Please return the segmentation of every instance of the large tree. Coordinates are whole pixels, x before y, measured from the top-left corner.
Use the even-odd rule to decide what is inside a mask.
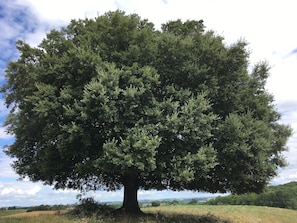
[[[222,37],[211,31],[206,31],[202,21],[171,21],[163,25],[160,31],[154,29],[154,25],[134,14],[128,15],[120,11],[107,13],[94,19],[74,20],[66,27],[60,30],[52,30],[37,47],[33,47],[22,41],[17,41],[17,48],[20,53],[19,59],[9,64],[6,71],[6,82],[2,87],[7,106],[12,108],[5,124],[9,132],[15,136],[15,142],[6,149],[7,154],[16,158],[12,166],[21,177],[28,177],[33,181],[42,181],[57,188],[68,188],[84,190],[94,190],[99,189],[114,190],[124,188],[123,208],[128,212],[138,212],[137,189],[166,189],[242,193],[251,191],[259,193],[277,172],[277,168],[286,165],[281,153],[286,149],[286,142],[291,133],[290,127],[278,123],[280,117],[273,104],[273,97],[266,91],[265,86],[270,67],[265,63],[256,64],[250,73],[248,67],[248,53],[245,41],[240,40],[232,45],[226,45]]]

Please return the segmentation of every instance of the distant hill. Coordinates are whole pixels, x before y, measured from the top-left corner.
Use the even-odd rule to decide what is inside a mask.
[[[251,193],[239,195],[231,195],[222,197],[222,196],[217,197],[206,202],[206,204],[215,205],[249,205],[264,206],[284,208],[290,209],[297,210],[297,182],[291,182],[283,185],[273,186],[268,186],[264,192],[259,194]]]
[[[206,197],[200,198],[194,197],[196,198],[168,198],[156,199],[152,199],[140,200],[139,203],[142,207],[152,206],[153,203],[157,202],[161,205],[159,206],[168,205],[175,205],[192,204],[196,204],[203,203],[210,199],[214,197],[215,196],[210,196],[212,197]]]

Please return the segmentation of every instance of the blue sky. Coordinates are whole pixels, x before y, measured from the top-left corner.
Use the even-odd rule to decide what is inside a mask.
[[[251,66],[257,62],[264,60],[268,61],[272,68],[270,77],[266,87],[275,97],[275,104],[278,110],[282,115],[281,123],[290,124],[295,131],[287,145],[289,149],[284,155],[289,163],[288,167],[279,170],[279,175],[272,180],[271,184],[275,185],[297,180],[297,89],[296,85],[297,65],[297,40],[295,4],[295,0],[210,0],[206,1],[198,0],[117,0],[0,0],[0,85],[4,80],[4,72],[8,61],[17,59],[18,55],[14,44],[16,40],[21,39],[33,46],[37,46],[45,36],[50,29],[57,28],[67,25],[71,19],[86,18],[92,18],[111,10],[121,9],[128,13],[136,13],[154,23],[157,29],[166,21],[178,19],[193,19],[198,20],[203,19],[207,29],[212,29],[218,34],[224,36],[226,44],[230,44],[241,38],[247,40],[251,52],[250,61]],[[17,205],[21,206],[47,204],[64,204],[77,202],[76,197],[78,192],[69,190],[61,191],[52,190],[50,186],[45,186],[41,183],[33,183],[27,180],[17,181],[18,177],[9,166],[12,160],[3,153],[2,149],[0,149],[0,207]],[[139,199],[145,199],[150,198],[159,199],[163,198],[196,197],[206,196],[206,194],[190,192],[154,191],[139,191]],[[91,194],[96,199],[100,201],[120,201],[122,197],[122,191],[108,192],[98,191]],[[5,129],[0,126],[0,147],[13,142],[13,137],[5,134]],[[1,97],[0,100],[0,123],[2,124],[8,112]]]

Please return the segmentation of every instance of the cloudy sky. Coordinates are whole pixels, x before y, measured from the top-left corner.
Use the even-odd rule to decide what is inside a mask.
[[[266,87],[275,97],[275,104],[282,117],[281,122],[293,126],[294,134],[288,142],[288,152],[284,153],[289,163],[288,167],[279,170],[279,175],[270,182],[274,185],[282,184],[292,181],[297,181],[297,93],[296,81],[297,71],[297,33],[296,28],[297,14],[294,0],[194,0],[8,0],[0,0],[0,85],[4,82],[4,71],[8,61],[16,60],[18,55],[14,44],[16,40],[21,39],[34,46],[39,44],[47,32],[53,28],[57,29],[68,24],[71,19],[90,18],[118,9],[122,10],[128,13],[136,13],[154,23],[157,29],[166,21],[178,19],[186,20],[188,19],[203,20],[206,27],[225,37],[225,43],[230,44],[243,37],[249,44],[249,48],[251,52],[250,61],[251,66],[257,62],[265,60],[272,66],[271,74]],[[41,183],[34,183],[27,181],[17,181],[18,177],[10,167],[11,159],[4,155],[2,148],[0,151],[0,207],[11,206],[15,205],[19,206],[49,204],[67,204],[76,202],[77,191],[55,191]],[[182,197],[205,196],[201,194],[189,192],[177,193],[173,192],[139,191],[139,199],[153,198],[158,199],[172,197],[176,198]],[[99,191],[92,195],[98,200],[103,201],[122,200],[122,191],[108,192]],[[4,146],[13,142],[13,137],[5,134],[5,129],[0,126],[0,148]],[[0,123],[2,124],[7,113],[2,97],[0,100]]]

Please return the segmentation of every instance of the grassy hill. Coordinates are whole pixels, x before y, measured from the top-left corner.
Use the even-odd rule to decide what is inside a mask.
[[[297,212],[292,210],[278,208],[266,207],[251,206],[233,205],[219,205],[215,206],[209,205],[184,205],[180,206],[165,206],[150,208],[147,209],[147,211],[156,213],[158,212],[175,215],[177,214],[194,215],[209,215],[217,217],[227,220],[233,223],[291,223],[296,222],[297,216]]]
[[[147,214],[139,218],[135,219],[122,215],[110,216],[107,218],[93,218],[95,217],[73,219],[73,217],[57,212],[52,211],[46,212],[47,211],[27,212],[23,209],[22,212],[17,214],[12,211],[0,210],[0,223],[14,223],[18,222],[25,223],[68,223],[72,222],[85,223],[93,223],[97,222],[106,223],[116,222],[123,223],[165,223],[169,222],[172,223],[176,222],[191,223],[197,222],[210,223],[291,223],[296,222],[297,216],[297,212],[292,210],[286,209],[266,207],[247,206],[235,205],[215,205],[217,206],[209,205],[178,205],[174,206],[166,206],[143,208],[142,210]]]

